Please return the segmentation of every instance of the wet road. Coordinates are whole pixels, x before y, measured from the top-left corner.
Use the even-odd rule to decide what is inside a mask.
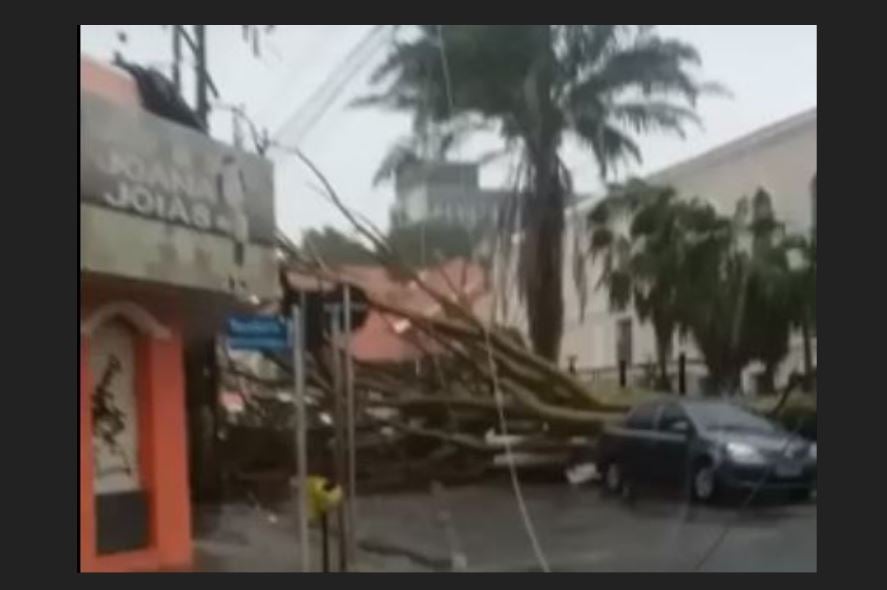
[[[553,571],[816,571],[817,523],[815,503],[791,504],[782,501],[756,502],[743,510],[734,506],[690,508],[676,499],[657,494],[641,498],[632,507],[615,498],[603,497],[595,487],[575,487],[559,484],[523,484],[522,490],[533,527],[548,566]],[[503,482],[445,490],[442,503],[434,501],[429,493],[382,495],[359,499],[358,509],[361,569],[377,571],[439,571],[448,569],[454,555],[461,556],[468,571],[538,571],[542,568],[535,555],[510,486]],[[219,521],[219,526],[197,544],[202,553],[209,556],[207,569],[266,571],[294,571],[295,529],[291,516],[279,513],[272,524],[266,515],[251,510],[231,509]],[[444,506],[452,526],[448,530],[441,519],[440,506]]]

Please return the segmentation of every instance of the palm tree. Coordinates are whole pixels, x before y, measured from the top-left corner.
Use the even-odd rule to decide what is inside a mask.
[[[815,234],[809,238],[802,235],[792,235],[787,238],[785,246],[790,263],[788,272],[790,307],[790,324],[801,331],[803,346],[804,372],[803,388],[809,392],[813,389],[814,375],[812,352],[812,339],[815,333],[816,320],[816,239]]]
[[[592,259],[601,261],[601,273],[596,288],[607,288],[611,309],[623,310],[632,305],[640,320],[652,322],[656,344],[657,358],[657,388],[668,391],[671,385],[668,375],[668,366],[674,335],[680,325],[679,302],[687,235],[683,220],[686,208],[692,205],[677,200],[674,190],[669,187],[651,186],[638,179],[633,179],[624,185],[612,187],[610,194],[592,210],[588,217]]]
[[[560,156],[564,141],[570,135],[590,148],[604,178],[619,162],[642,157],[635,136],[652,131],[682,132],[686,123],[698,120],[692,109],[699,94],[714,87],[698,82],[687,70],[701,61],[695,48],[683,42],[658,37],[652,25],[415,25],[413,38],[398,41],[370,80],[383,90],[359,101],[412,112],[415,120],[439,124],[462,119],[492,124],[507,144],[518,147],[521,162],[514,213],[502,230],[522,235],[517,264],[518,282],[527,311],[530,338],[537,353],[554,361],[558,358],[563,325],[562,294],[564,211],[571,194],[571,175]]]
[[[741,370],[752,360],[759,360],[764,366],[765,388],[771,388],[775,369],[787,354],[791,327],[798,317],[796,288],[789,262],[789,252],[793,243],[785,234],[784,226],[775,216],[770,195],[759,189],[751,199],[741,198],[732,217],[721,216],[710,206],[698,205],[686,219],[690,246],[686,251],[679,301],[680,330],[691,334],[706,363],[712,389],[719,392],[738,390]]]
[[[746,286],[744,305],[742,310],[740,344],[745,348],[750,359],[760,361],[764,367],[762,390],[769,392],[774,392],[774,378],[776,369],[787,354],[794,310],[793,291],[793,279],[789,262],[790,243],[785,234],[784,225],[776,219],[772,209],[772,199],[766,191],[758,190],[752,201],[751,221],[747,226],[752,238],[752,246],[749,258],[749,274]]]
[[[747,362],[742,349],[738,346],[744,296],[748,266],[748,259],[737,245],[736,219],[719,215],[712,205],[697,200],[686,209],[684,222],[688,230],[688,247],[681,272],[681,291],[678,300],[679,330],[682,335],[691,335],[704,360],[708,375],[709,390],[734,390],[738,386],[740,372]]]
[[[401,168],[408,165],[417,165],[429,160],[434,161],[446,160],[450,153],[465,140],[470,133],[487,129],[482,123],[462,118],[435,125],[425,117],[419,115],[413,126],[412,134],[399,138],[390,148],[378,167],[373,179],[373,185],[377,186],[396,177]]]

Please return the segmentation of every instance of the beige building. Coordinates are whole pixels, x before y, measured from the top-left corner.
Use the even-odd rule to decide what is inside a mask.
[[[739,197],[750,196],[760,187],[771,194],[776,215],[786,222],[790,232],[809,232],[815,224],[814,186],[817,162],[817,113],[815,108],[744,136],[696,157],[650,175],[647,179],[651,183],[672,185],[681,196],[706,198],[723,213],[732,213]],[[572,265],[573,231],[577,226],[584,227],[584,217],[597,200],[588,198],[568,214],[568,229],[565,246],[565,266],[563,290],[565,305],[564,332],[561,349],[561,365],[566,366],[572,356],[578,368],[598,379],[617,379],[619,348],[632,367],[632,376],[636,378],[643,372],[642,365],[655,362],[656,357],[652,326],[639,322],[633,311],[615,312],[610,310],[606,290],[595,289],[601,270],[590,264],[585,268],[588,285],[585,312],[581,314]],[[691,341],[683,342],[676,338],[673,348],[674,359],[683,351],[690,362],[690,389],[697,387],[702,368],[695,362],[701,360]],[[803,364],[800,337],[792,339],[791,351],[776,379],[779,384],[791,369],[801,369]],[[523,312],[509,309],[507,320],[524,328]],[[751,375],[757,369],[751,366],[744,377],[745,389],[753,389]]]

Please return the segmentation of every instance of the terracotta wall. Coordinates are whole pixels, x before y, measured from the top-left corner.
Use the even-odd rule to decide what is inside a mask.
[[[149,498],[149,546],[143,550],[104,556],[96,556],[91,409],[92,377],[89,370],[89,336],[80,335],[80,571],[139,571],[189,569],[192,561],[191,526],[188,483],[186,419],[181,321],[174,296],[143,292],[135,288],[114,288],[91,284],[88,279],[81,286],[80,314],[81,324],[105,304],[121,300],[136,303],[169,331],[168,337],[159,339],[134,326],[137,335],[136,392],[138,399],[141,479]]]

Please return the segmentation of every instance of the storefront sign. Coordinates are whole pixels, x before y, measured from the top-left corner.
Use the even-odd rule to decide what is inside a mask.
[[[82,91],[80,98],[80,197],[82,201],[164,223],[187,227],[193,230],[225,235],[242,247],[247,243],[274,244],[273,186],[271,165],[266,160],[215,141],[196,131],[158,117],[144,110],[128,109]]]

